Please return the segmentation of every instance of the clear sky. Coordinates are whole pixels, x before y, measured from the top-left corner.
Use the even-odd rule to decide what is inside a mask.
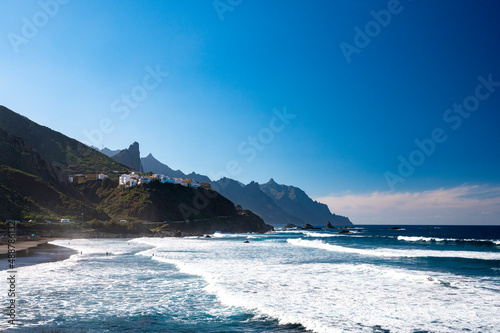
[[[272,177],[279,183],[298,186],[339,214],[347,215],[356,223],[437,223],[500,224],[500,3],[495,1],[431,0],[371,1],[301,1],[219,0],[189,1],[5,0],[0,2],[0,104],[84,143],[121,150],[138,140],[143,157],[150,153],[173,168],[206,174],[216,179],[225,174],[246,183],[253,180],[263,183]]]

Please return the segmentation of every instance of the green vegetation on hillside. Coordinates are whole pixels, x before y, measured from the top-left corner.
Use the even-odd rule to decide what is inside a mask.
[[[178,221],[212,219],[208,230],[218,230],[218,225],[236,231],[241,230],[255,231],[268,229],[260,218],[254,216],[239,214],[233,203],[219,193],[201,188],[189,188],[179,185],[154,181],[148,184],[130,188],[119,186],[117,177],[109,177],[102,180],[88,180],[81,184],[69,183],[69,175],[76,173],[93,173],[101,172],[112,175],[115,170],[126,171],[128,168],[105,155],[49,128],[41,126],[22,116],[0,105],[0,147],[3,151],[0,155],[0,221],[9,219],[43,221],[48,220],[55,222],[63,218],[82,223],[61,227],[44,224],[25,226],[34,230],[54,230],[61,228],[75,232],[88,232],[95,229],[100,232],[118,234],[150,234],[149,227],[158,229],[159,225],[145,225],[138,221]],[[138,145],[132,149],[139,161]],[[234,225],[226,226],[232,220]],[[126,219],[126,223],[118,222]]]
[[[12,111],[0,105],[0,128],[22,140],[24,145],[34,149],[39,153],[42,158],[50,163],[57,163],[65,167],[68,173],[81,173],[108,172],[112,170],[127,170],[128,168],[103,154],[77,141],[47,127],[39,125],[31,120]]]
[[[1,196],[0,206],[1,218],[27,219],[46,220],[66,218],[78,219],[82,213],[89,219],[94,218],[108,220],[109,216],[88,204],[67,195],[61,192],[39,177],[5,166],[0,166],[0,198]]]
[[[115,218],[122,219],[138,218],[142,220],[157,221],[182,221],[186,219],[200,219],[218,216],[225,216],[238,215],[233,203],[218,193],[200,188],[196,189],[168,183],[163,184],[158,181],[154,181],[149,184],[139,186],[132,188],[118,187],[118,181],[110,179],[79,185],[79,190],[96,205],[98,209]]]

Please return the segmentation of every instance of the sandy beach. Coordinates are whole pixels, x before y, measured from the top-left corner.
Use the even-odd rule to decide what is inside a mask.
[[[16,252],[36,247],[41,244],[45,244],[51,241],[58,240],[65,240],[68,238],[57,238],[35,237],[18,237],[13,245]],[[0,239],[0,255],[8,253],[8,243],[7,245],[8,238],[4,237],[4,238]]]
[[[0,252],[0,270],[5,270],[15,268],[68,259],[72,255],[77,253],[76,251],[66,247],[47,243],[54,240],[67,240],[69,243],[71,240],[66,238],[32,237],[29,239],[22,238],[15,242],[15,248],[16,252],[13,261],[9,259],[8,248],[5,237],[1,239]]]

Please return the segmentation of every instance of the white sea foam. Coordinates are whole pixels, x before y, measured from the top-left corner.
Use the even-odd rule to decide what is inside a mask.
[[[469,242],[487,242],[492,243],[496,245],[500,245],[500,240],[494,239],[464,239],[460,241]]]
[[[75,250],[78,252],[82,252],[83,255],[104,255],[108,252],[108,256],[112,256],[121,255],[128,253],[134,249],[128,245],[131,242],[126,242],[122,239],[75,239],[73,240],[59,240],[48,242],[50,244],[67,247]]]
[[[157,263],[151,260],[152,254],[157,251],[153,246],[134,241],[98,239],[100,240],[75,240],[50,242],[53,244],[72,248],[82,253],[73,256],[67,260],[17,268],[18,287],[20,294],[19,303],[21,331],[38,331],[54,329],[54,331],[102,331],[98,324],[105,318],[124,318],[153,315],[166,314],[190,325],[193,317],[200,316],[200,310],[215,318],[237,315],[238,311],[213,302],[213,297],[202,291],[206,283],[201,279],[179,279],[180,272],[174,267],[158,267]],[[6,330],[9,326],[6,320],[0,322],[0,331]],[[60,329],[58,325],[68,321],[72,324],[68,327]],[[85,321],[91,322],[92,327],[85,326]],[[129,256],[135,252],[142,253],[138,256]]]
[[[500,318],[492,313],[491,309],[500,306],[497,292],[485,288],[486,282],[444,273],[412,271],[385,266],[365,264],[325,263],[299,263],[296,258],[307,258],[310,253],[299,246],[292,247],[282,242],[267,242],[244,244],[240,242],[224,242],[223,246],[216,240],[211,242],[178,239],[165,243],[155,239],[141,239],[145,244],[156,246],[154,260],[176,265],[182,272],[202,277],[207,283],[206,291],[217,296],[220,301],[229,306],[243,308],[277,318],[281,324],[298,323],[315,332],[358,331],[371,331],[377,325],[395,332],[411,332],[417,330],[439,332],[465,330],[478,331],[478,316],[484,331],[493,330],[500,325]],[[302,240],[316,245],[323,242]]]
[[[410,242],[454,242],[458,241],[467,242],[485,242],[492,243],[498,245],[500,245],[500,240],[488,239],[468,239],[446,238],[430,237],[416,236],[398,236],[397,239],[400,240]]]
[[[304,231],[300,229],[294,230],[287,229],[285,230],[280,230],[274,231],[278,234],[298,234],[296,233],[303,234],[304,232]]]
[[[500,260],[500,252],[494,252],[462,251],[448,251],[426,250],[412,250],[390,249],[386,248],[364,249],[340,246],[338,245],[329,244],[319,240],[306,240],[299,238],[297,239],[287,239],[287,241],[290,245],[312,248],[321,249],[334,252],[338,252],[356,254],[367,256],[388,257],[447,257],[472,259],[493,260]]]
[[[212,233],[211,237],[216,238],[231,238],[246,237],[247,235],[240,234],[236,234],[222,233],[217,232],[213,234]]]
[[[304,232],[305,235],[309,237],[338,237],[341,235],[339,234],[324,233],[314,232]]]
[[[282,231],[278,231],[277,234],[282,235],[292,234],[293,235],[300,235],[306,237],[326,238],[331,237],[366,237],[368,236],[360,235],[353,235],[353,232],[347,233],[349,234],[343,233],[334,233],[322,232],[318,232],[303,230],[286,230]]]
[[[334,248],[332,262],[323,262],[325,251],[312,251],[302,244],[321,244],[334,246],[317,240],[301,240],[301,247],[289,241],[269,241],[244,243],[238,239],[139,238],[130,241],[118,240],[73,240],[70,245],[59,240],[53,244],[68,246],[84,253],[63,261],[18,268],[23,302],[23,323],[34,328],[49,327],[57,319],[71,317],[77,322],[80,317],[99,324],[103,316],[122,318],[159,314],[166,314],[188,323],[199,316],[200,310],[223,317],[241,313],[241,308],[247,311],[277,318],[280,323],[298,323],[315,332],[373,331],[375,326],[395,332],[431,331],[435,332],[468,331],[495,331],[500,325],[500,317],[494,310],[500,308],[498,294],[500,282],[495,276],[483,280],[448,273],[415,271],[376,264],[358,264],[335,260],[336,256],[345,258],[345,247]],[[214,294],[225,306],[213,300]],[[0,323],[0,329],[7,328],[6,323]],[[114,253],[111,259],[105,252]]]
[[[456,239],[450,238],[442,238],[430,237],[410,236],[398,236],[397,239],[400,240],[411,242],[435,242],[452,241],[456,241]]]

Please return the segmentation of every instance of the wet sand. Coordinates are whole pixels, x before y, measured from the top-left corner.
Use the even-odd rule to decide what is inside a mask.
[[[33,237],[31,238],[25,238],[17,239],[13,246],[16,252],[25,250],[31,248],[36,247],[41,244],[45,244],[48,242],[56,240],[63,240],[66,238],[49,238]],[[5,237],[0,240],[0,255],[7,254],[8,252],[7,238]]]
[[[14,269],[20,267],[68,259],[72,255],[77,253],[77,251],[61,246],[51,244],[47,244],[47,242],[61,238],[43,238],[43,239],[15,242],[16,255],[14,261]],[[10,264],[9,257],[7,253],[7,245],[2,244],[0,247],[0,270],[6,270],[11,269]]]

